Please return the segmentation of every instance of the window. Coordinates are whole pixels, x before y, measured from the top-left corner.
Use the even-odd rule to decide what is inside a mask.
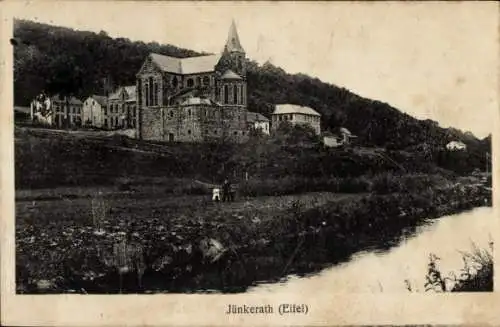
[[[173,118],[174,116],[174,115],[173,111],[170,111],[169,114],[170,118]]]
[[[186,131],[188,132],[188,135],[191,135],[191,130]]]
[[[201,84],[201,77],[197,77],[197,85],[200,86]]]
[[[217,136],[218,132],[215,128],[214,133],[215,134],[216,134]]]
[[[187,87],[193,87],[194,83],[193,79],[191,78],[190,77],[187,81]]]
[[[146,84],[144,88],[145,100],[145,106],[149,106],[150,105],[149,102],[149,88],[147,84]]]
[[[227,104],[229,100],[229,89],[227,85],[225,85],[224,88],[224,103]]]
[[[149,79],[149,106],[154,106],[154,92],[153,79],[151,76]]]
[[[175,89],[178,85],[177,77],[174,76],[172,79],[172,85]]]
[[[158,99],[158,84],[156,83],[154,83],[154,95],[153,99],[154,101],[154,105],[157,106],[159,102]]]
[[[244,104],[244,88],[243,84],[240,88],[240,98],[241,104]]]
[[[207,76],[206,75],[203,79],[203,85],[208,86],[210,83],[209,77]]]
[[[234,104],[238,104],[238,89],[237,85],[234,85],[233,88],[233,102]]]
[[[237,135],[237,131],[234,131],[233,135],[234,134],[236,137]]]

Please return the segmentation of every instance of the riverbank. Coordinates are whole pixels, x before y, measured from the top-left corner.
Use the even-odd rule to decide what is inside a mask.
[[[229,210],[203,202],[193,211],[167,209],[157,210],[148,207],[149,216],[137,215],[138,207],[113,205],[102,199],[95,199],[92,206],[94,214],[89,213],[88,203],[72,203],[71,212],[90,218],[79,222],[57,218],[61,212],[52,212],[52,219],[37,221],[35,212],[31,219],[21,218],[16,226],[17,232],[17,279],[18,293],[63,293],[67,292],[90,293],[145,292],[192,292],[214,290],[221,292],[243,292],[250,286],[262,281],[277,281],[289,274],[303,275],[316,272],[333,264],[348,260],[352,254],[365,249],[386,249],[398,243],[402,231],[414,228],[425,218],[442,216],[484,205],[492,196],[486,188],[475,185],[457,185],[446,188],[409,193],[372,194],[330,199],[304,201],[299,197],[280,209],[265,209],[233,204],[235,210]],[[122,213],[113,217],[99,216],[99,207],[107,205]]]

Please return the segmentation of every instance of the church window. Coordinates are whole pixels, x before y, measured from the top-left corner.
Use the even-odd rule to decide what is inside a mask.
[[[174,76],[172,80],[172,85],[175,89],[178,85],[177,77]]]
[[[242,70],[242,60],[239,56],[237,59],[238,69],[241,70]]]
[[[173,118],[174,116],[174,115],[173,111],[170,111],[169,114],[170,118]]]
[[[240,88],[240,98],[241,104],[244,104],[244,88],[243,84]]]
[[[154,83],[153,100],[153,105],[157,106],[158,104],[158,84],[156,83]]]
[[[154,106],[154,94],[153,83],[153,79],[151,76],[149,79],[149,101],[149,106]]]
[[[234,85],[233,88],[233,102],[234,104],[238,104],[238,90],[237,85]]]
[[[188,135],[191,135],[191,130],[186,131],[188,132]]]
[[[191,109],[188,109],[188,117],[191,117]]]
[[[206,75],[203,79],[203,85],[208,86],[210,83],[209,77],[207,76]]]
[[[228,104],[229,100],[229,89],[227,85],[225,85],[224,88],[224,103],[227,104]]]
[[[193,79],[191,78],[190,77],[187,81],[187,87],[193,87],[194,83]]]
[[[197,77],[197,85],[200,86],[202,82],[201,81],[201,77]]]

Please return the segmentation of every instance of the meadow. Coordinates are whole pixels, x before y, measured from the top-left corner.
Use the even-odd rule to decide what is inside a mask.
[[[226,153],[220,149],[218,153],[202,152],[198,146],[180,145],[176,147],[151,144],[143,145],[119,138],[90,140],[84,136],[22,131],[16,135],[16,271],[18,293],[206,292],[212,290],[223,292],[242,292],[248,287],[264,281],[277,281],[291,273],[302,275],[316,272],[330,265],[347,260],[352,254],[364,249],[386,249],[397,244],[402,230],[415,228],[423,219],[447,215],[491,203],[491,192],[473,178],[465,179],[454,174],[382,171],[366,171],[356,176],[328,176],[317,177],[294,174],[275,176],[252,175],[249,180],[238,179],[237,201],[230,203],[215,203],[211,201],[211,190],[219,178],[206,178],[210,174],[192,173],[198,163],[217,177],[220,160]],[[358,162],[358,168],[370,165]],[[302,167],[298,159],[295,168]]]

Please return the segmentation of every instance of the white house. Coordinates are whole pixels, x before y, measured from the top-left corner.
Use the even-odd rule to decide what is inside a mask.
[[[451,141],[446,145],[446,149],[450,151],[464,151],[466,150],[466,146],[463,142],[459,141]]]
[[[273,113],[272,114],[272,129],[276,130],[281,122],[287,121],[293,124],[303,124],[311,126],[315,130],[316,134],[320,134],[320,121],[321,115],[317,112],[311,108],[303,106],[291,104],[277,104]]]
[[[104,111],[107,105],[107,99],[105,96],[95,95],[91,95],[84,101],[82,110],[83,112],[82,121],[85,126],[102,127],[104,120]]]
[[[251,112],[247,112],[247,122],[248,128],[252,128],[257,130],[261,130],[263,133],[268,135],[270,134],[270,130],[269,119],[261,114],[259,113]]]
[[[323,142],[325,146],[330,147],[336,147],[350,144],[354,138],[358,137],[354,135],[348,130],[348,129],[341,127],[337,133],[326,132],[322,134]]]
[[[54,121],[54,114],[52,110],[52,105],[50,97],[42,93],[33,100],[30,105],[30,115],[32,121],[36,121],[43,124],[52,125]]]

